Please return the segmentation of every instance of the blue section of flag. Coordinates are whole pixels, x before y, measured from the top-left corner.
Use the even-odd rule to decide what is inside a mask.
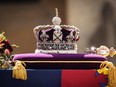
[[[101,87],[105,87],[107,85],[104,83],[100,83],[100,85]]]
[[[96,70],[96,76],[100,75],[99,74]]]
[[[12,70],[0,70],[0,85],[3,87],[61,87],[61,70],[59,69],[40,69],[38,70],[27,70],[28,78],[26,81],[14,79],[12,77]]]

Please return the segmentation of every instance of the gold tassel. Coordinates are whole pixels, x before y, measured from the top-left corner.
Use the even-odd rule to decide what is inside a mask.
[[[14,68],[13,69],[12,77],[17,79],[26,80],[27,79],[27,72],[24,66],[26,66],[24,62],[21,62],[21,61],[16,61]],[[23,65],[24,65],[24,66]]]
[[[108,87],[116,87],[116,67],[112,64],[114,63],[106,61],[104,62],[100,65],[101,70],[102,68],[106,68],[106,66],[109,70],[108,71]]]
[[[100,74],[104,73],[102,74],[107,75],[108,75],[108,68],[102,68],[100,69],[99,69],[96,71]]]

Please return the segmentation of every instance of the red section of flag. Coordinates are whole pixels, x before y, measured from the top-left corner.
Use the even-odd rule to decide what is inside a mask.
[[[61,87],[102,87],[101,84],[104,83],[106,84],[107,82],[106,78],[108,77],[102,74],[97,76],[96,75],[96,70],[62,70],[62,78]]]

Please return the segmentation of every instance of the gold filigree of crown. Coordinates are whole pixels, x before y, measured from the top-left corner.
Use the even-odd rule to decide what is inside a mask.
[[[40,25],[34,28],[34,34],[37,40],[37,48],[35,52],[36,53],[44,52],[47,53],[77,53],[77,42],[79,39],[79,29],[77,27],[68,25],[59,25],[61,24],[61,20],[59,16],[58,18],[58,11],[56,8],[56,16],[52,18],[53,25]]]

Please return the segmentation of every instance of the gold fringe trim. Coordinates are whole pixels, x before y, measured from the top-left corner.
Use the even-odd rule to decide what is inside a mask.
[[[104,61],[69,61],[71,60],[67,61],[58,61],[60,60],[56,61],[52,60],[53,61],[24,61],[22,62],[29,63],[102,63]],[[15,61],[14,62],[15,64]]]
[[[26,80],[27,79],[27,72],[24,66],[26,66],[24,62],[21,62],[21,61],[16,61],[14,68],[13,69],[12,77],[17,79]],[[24,66],[23,65],[24,65]]]

